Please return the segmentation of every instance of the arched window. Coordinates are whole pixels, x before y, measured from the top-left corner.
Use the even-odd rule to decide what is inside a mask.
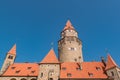
[[[24,78],[23,78],[20,80],[28,80]]]
[[[15,78],[11,78],[13,79],[9,79],[12,80],[17,80]]]
[[[30,80],[38,80],[34,78],[33,78]]]

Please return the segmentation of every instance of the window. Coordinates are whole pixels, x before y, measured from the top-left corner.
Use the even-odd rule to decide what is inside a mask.
[[[43,73],[41,73],[41,79],[43,77]]]
[[[66,70],[66,67],[62,67],[62,70]]]
[[[13,56],[9,55],[8,58],[9,59],[13,59]]]
[[[11,67],[11,69],[15,69],[17,67]]]
[[[96,70],[101,70],[101,68],[100,67],[96,67]]]
[[[53,80],[53,78],[49,78],[49,80]]]
[[[71,77],[73,75],[71,73],[67,73],[67,77]]]
[[[34,71],[31,71],[31,73],[35,73],[35,69]]]
[[[75,59],[74,59],[76,63],[77,61],[76,57]]]
[[[89,77],[93,77],[93,73],[90,73],[88,72]]]
[[[27,69],[31,69],[33,67],[27,67]]]
[[[21,70],[17,70],[16,73],[19,73],[20,71]]]
[[[111,70],[111,75],[114,76],[114,72],[112,71]]]
[[[76,70],[81,70],[81,68],[76,68]]]

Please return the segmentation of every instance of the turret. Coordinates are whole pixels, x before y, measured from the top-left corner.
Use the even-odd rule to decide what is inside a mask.
[[[58,42],[58,46],[59,60],[61,62],[83,62],[82,49],[82,43],[80,39],[78,38],[78,34],[74,27],[72,25],[70,21],[68,20],[62,32],[61,33],[61,38]]]
[[[120,68],[118,66],[109,54],[108,53],[107,59],[106,68],[105,68],[108,76],[109,76],[110,79],[116,80],[120,80]]]
[[[16,56],[16,43],[10,50],[7,54],[2,67],[1,70],[1,74],[5,72],[8,67],[12,64],[13,64]]]

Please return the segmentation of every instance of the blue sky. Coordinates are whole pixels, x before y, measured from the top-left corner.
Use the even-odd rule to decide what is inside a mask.
[[[120,60],[119,62],[120,56],[120,0],[10,0],[6,1],[6,0],[2,1],[2,0],[0,2],[0,68],[2,64],[6,54],[12,46],[16,43],[17,47],[17,53],[16,62],[40,62],[49,51],[52,48],[51,43],[54,42],[54,49],[56,53],[57,54],[58,54],[57,49],[57,42],[60,38],[60,33],[64,27],[66,23],[66,22],[69,18],[75,28],[78,32],[79,33],[79,37],[82,41],[83,45],[83,51],[84,61],[100,61],[100,57],[103,56],[106,58],[107,55],[106,50],[107,50],[119,66],[120,64]]]

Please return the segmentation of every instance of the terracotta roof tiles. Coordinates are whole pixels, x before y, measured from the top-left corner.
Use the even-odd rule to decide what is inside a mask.
[[[11,65],[10,65],[6,72],[1,76],[38,76],[39,66],[37,63],[15,63]]]
[[[109,69],[114,68],[112,67],[117,67],[117,65],[110,55],[109,53],[107,57],[106,70]]]
[[[57,58],[53,49],[51,49],[45,57],[40,63],[59,63],[58,59]]]
[[[9,51],[8,53],[11,54],[16,55],[16,43]]]
[[[105,66],[104,66],[102,62],[82,62],[81,65],[77,64],[79,63],[71,62],[64,62],[66,63],[62,63],[61,66],[60,78],[79,78],[83,79],[88,78],[101,78],[106,79],[107,77],[107,76],[104,71]],[[78,67],[81,66],[81,70],[77,68],[80,68]],[[71,75],[68,75],[69,74]]]

